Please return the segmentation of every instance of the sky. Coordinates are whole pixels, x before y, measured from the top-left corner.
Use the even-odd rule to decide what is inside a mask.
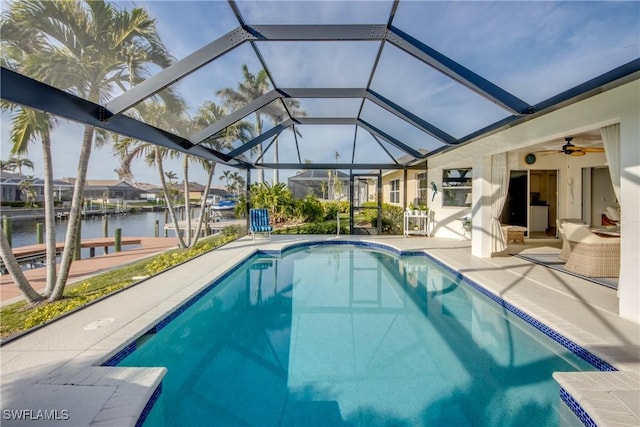
[[[443,2],[401,1],[393,22],[394,26],[527,102],[535,104],[640,56],[640,3],[634,1],[616,2],[504,2]],[[460,85],[397,48],[387,43],[382,50],[371,85],[372,89],[455,137],[460,138],[511,114]],[[368,42],[257,42],[256,46],[267,63],[275,85],[281,88],[312,87],[366,87],[381,43]],[[239,26],[226,1],[129,1],[115,3],[122,8],[145,7],[157,20],[158,33],[172,55],[179,60]],[[248,24],[386,24],[391,4],[387,1],[237,1],[238,7]],[[357,161],[387,163],[405,154],[391,145],[377,141],[366,131],[349,126],[300,126],[299,150],[301,159],[321,163]],[[222,102],[215,92],[223,88],[237,87],[243,63],[254,73],[262,67],[250,44],[245,43],[178,82],[175,87],[185,101],[192,115],[204,101]],[[412,148],[430,150],[442,146],[438,141],[367,100],[362,107],[361,117]],[[54,178],[75,176],[82,133],[82,125],[59,120],[53,136]],[[311,117],[355,117],[360,109],[360,100],[315,100],[303,99],[300,107]],[[109,145],[93,149],[88,175],[88,179],[116,179],[117,162]],[[292,131],[285,131],[280,138],[280,162],[299,162]],[[140,161],[134,164],[134,180],[158,184],[157,171]],[[3,112],[1,118],[1,159],[9,157],[10,113]],[[40,144],[33,142],[27,157],[36,164],[35,176],[42,176]],[[196,166],[191,166],[190,180],[205,183],[206,174]],[[168,160],[164,169],[182,175],[181,161]],[[218,165],[214,185],[223,185],[222,175],[225,167]],[[296,171],[280,171],[281,181]],[[265,161],[272,161],[272,150],[265,153]],[[270,179],[273,171],[265,170],[265,178]],[[265,131],[275,124],[266,122]]]

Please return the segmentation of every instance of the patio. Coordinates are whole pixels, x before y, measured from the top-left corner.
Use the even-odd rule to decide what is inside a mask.
[[[115,368],[99,366],[146,331],[153,324],[257,249],[278,249],[311,239],[304,236],[275,236],[269,241],[252,242],[249,236],[171,270],[2,346],[2,408],[13,409],[29,407],[67,409],[77,425],[133,425],[163,376],[163,368]],[[376,236],[375,240],[351,236],[339,240],[373,241],[402,250],[426,250],[434,257],[545,324],[621,371],[574,374],[558,374],[557,379],[599,425],[637,425],[640,418],[637,402],[640,391],[640,326],[618,317],[616,291],[511,256],[481,259],[471,256],[469,242],[436,238]],[[317,237],[321,240],[336,240],[335,236]]]

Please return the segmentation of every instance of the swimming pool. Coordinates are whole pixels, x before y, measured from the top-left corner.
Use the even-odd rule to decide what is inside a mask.
[[[441,425],[559,425],[559,388],[550,376],[555,371],[595,370],[595,368],[463,281],[459,276],[424,256],[402,256],[361,247],[321,245],[288,251],[280,257],[261,255],[252,257],[177,316],[163,322],[136,342],[137,349],[120,362],[120,366],[164,366],[168,368],[159,399],[144,425],[213,425],[302,426]]]

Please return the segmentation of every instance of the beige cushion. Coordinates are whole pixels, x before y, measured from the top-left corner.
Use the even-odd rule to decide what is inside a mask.
[[[605,209],[605,215],[612,221],[619,222],[620,220],[619,213],[617,209],[614,207],[610,206]]]
[[[562,227],[562,222],[560,219],[556,219],[556,224],[558,233],[562,240],[562,248],[559,257],[562,260],[567,261],[571,252],[570,242],[567,240],[565,232]]]
[[[568,241],[575,242],[579,242],[585,239],[590,238],[588,237],[594,234],[589,230],[589,226],[582,224],[573,223],[567,222],[562,223],[562,232],[563,230]]]

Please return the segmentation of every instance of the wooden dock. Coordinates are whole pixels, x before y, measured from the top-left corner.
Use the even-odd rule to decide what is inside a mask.
[[[46,258],[46,244],[34,244],[11,249],[14,255],[19,264],[29,264],[33,266],[35,263],[44,261]],[[108,252],[107,247],[115,247],[115,238],[110,237],[98,238],[85,239],[81,241],[80,248],[90,248],[90,258],[95,257],[95,248],[105,248],[105,254]],[[141,238],[121,238],[120,243],[122,246],[127,245],[138,245],[142,243]],[[62,253],[65,245],[64,242],[56,242],[56,256]],[[4,263],[0,259],[0,272],[4,274],[6,270]]]
[[[177,248],[176,238],[162,238],[138,237],[141,241],[140,245],[122,251],[74,261],[71,265],[69,276],[69,284],[75,283],[93,275],[124,265],[167,250]],[[0,306],[21,299],[21,295],[11,276],[6,274],[0,276]],[[24,270],[24,274],[35,289],[40,292],[44,290],[46,283],[46,269],[41,267]]]
[[[108,208],[110,209],[102,209],[82,210],[81,214],[83,218],[108,216],[117,215],[125,215],[130,209]],[[70,211],[56,212],[56,219],[61,220],[68,219],[70,215]]]

